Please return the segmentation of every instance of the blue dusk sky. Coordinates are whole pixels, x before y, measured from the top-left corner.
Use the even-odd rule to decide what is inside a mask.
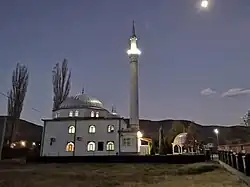
[[[129,94],[129,62],[126,52],[128,45],[128,39],[132,31],[132,20],[136,21],[136,29],[142,54],[139,63],[140,118],[155,120],[172,118],[177,119],[189,119],[205,125],[214,124],[228,125],[239,124],[243,115],[250,107],[250,0],[212,0],[209,10],[203,11],[198,8],[199,0],[60,0],[1,0],[0,6],[0,91],[5,93],[11,88],[11,74],[17,62],[28,65],[30,75],[29,85],[22,115],[24,119],[42,124],[40,118],[51,118],[52,98],[52,69],[55,64],[67,57],[72,73],[72,84],[71,95],[75,95],[81,92],[83,85],[86,93],[101,100],[109,110],[114,103],[119,114],[128,118]],[[0,115],[6,115],[7,98],[0,95]],[[41,111],[36,113],[32,108]]]

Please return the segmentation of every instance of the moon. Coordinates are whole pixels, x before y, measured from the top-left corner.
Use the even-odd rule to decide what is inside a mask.
[[[201,7],[203,8],[207,8],[209,3],[208,4],[208,0],[202,0],[201,3]]]

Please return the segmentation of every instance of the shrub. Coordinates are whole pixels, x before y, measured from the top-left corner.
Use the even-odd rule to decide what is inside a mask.
[[[210,163],[194,163],[196,164],[191,164],[185,165],[177,169],[176,172],[177,175],[190,175],[201,174],[201,173],[214,171],[216,169],[220,168],[219,165]]]

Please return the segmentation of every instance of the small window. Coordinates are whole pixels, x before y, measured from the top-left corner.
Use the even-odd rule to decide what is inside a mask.
[[[73,111],[70,111],[69,114],[70,117],[73,117]]]
[[[96,112],[96,117],[99,117],[99,112]]]
[[[93,111],[91,111],[91,117],[95,117],[95,112]]]
[[[91,152],[89,151],[95,151],[95,142],[89,142],[87,146],[87,151]]]
[[[75,116],[78,117],[79,115],[79,111],[77,109],[75,112]]]
[[[114,144],[114,142],[108,142],[106,146],[106,150],[109,151],[114,151],[115,147]]]
[[[89,133],[95,133],[96,131],[96,129],[94,125],[90,125],[89,128]]]
[[[74,126],[70,126],[68,130],[69,135],[70,134],[74,134],[75,132],[75,127]]]
[[[108,125],[108,130],[107,128],[108,132],[109,133],[115,132],[114,131],[114,126],[112,125]]]
[[[74,143],[72,142],[68,142],[70,143],[67,143],[66,147],[66,151],[69,152],[73,152],[74,150]]]
[[[123,146],[131,146],[131,138],[123,138]]]
[[[98,146],[97,150],[99,151],[103,151],[104,149],[104,142],[98,142]]]

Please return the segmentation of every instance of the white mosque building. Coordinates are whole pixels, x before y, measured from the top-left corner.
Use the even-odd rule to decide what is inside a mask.
[[[41,148],[41,156],[87,156],[110,155],[137,154],[149,154],[149,146],[142,146],[141,143],[142,134],[139,130],[139,108],[138,85],[138,59],[141,52],[137,47],[137,38],[135,32],[134,22],[133,25],[133,33],[130,39],[130,48],[127,52],[130,60],[131,77],[130,86],[130,122],[128,125],[112,108],[111,112],[104,107],[101,101],[84,93],[74,96],[69,97],[60,105],[59,109],[52,111],[52,119],[44,119],[44,127]]]

